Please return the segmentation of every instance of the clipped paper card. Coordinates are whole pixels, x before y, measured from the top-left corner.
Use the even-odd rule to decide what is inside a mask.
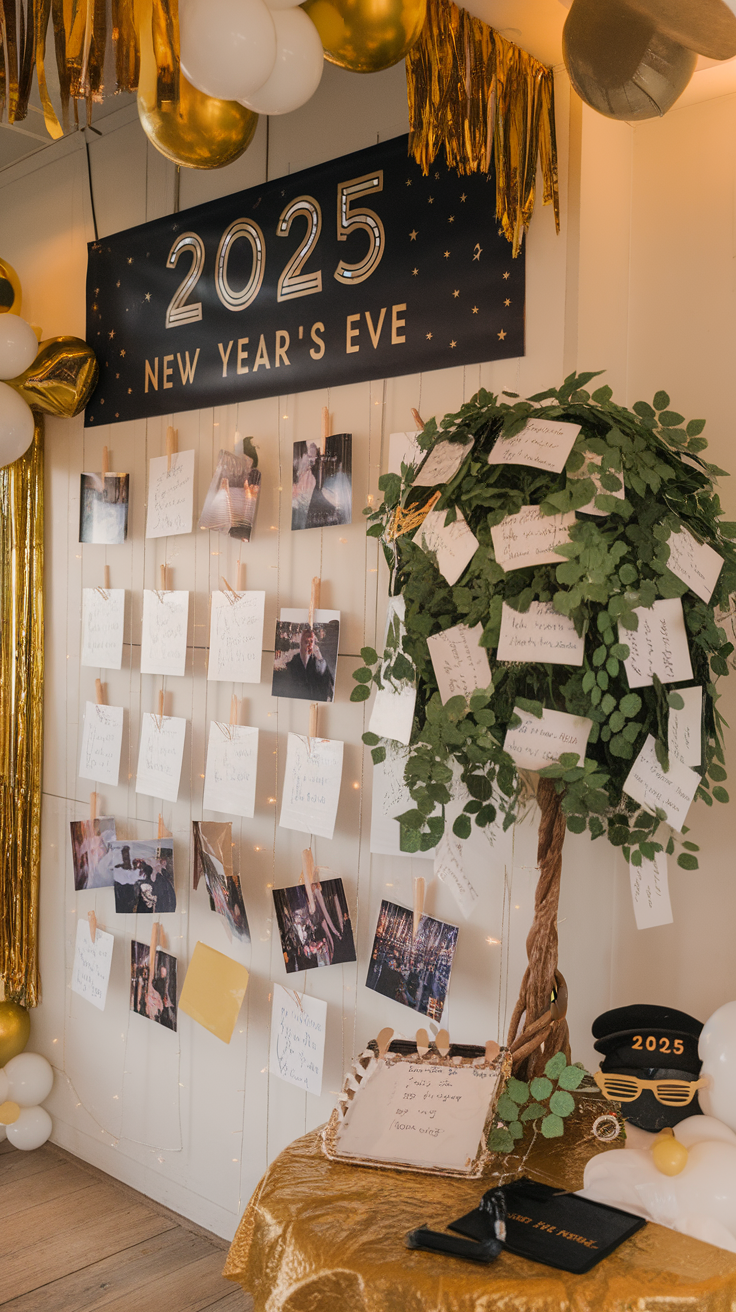
[[[630,863],[630,878],[632,898],[637,927],[640,930],[672,923],[673,919],[669,891],[667,857],[664,852],[657,852],[653,861],[643,857],[640,867]]]
[[[596,491],[593,499],[578,509],[577,513],[605,517],[609,512],[598,508],[595,503],[595,497],[600,494],[613,497],[621,500],[625,499],[625,489],[623,475],[620,471],[608,471],[618,478],[621,484],[620,489],[611,491],[602,486],[601,479],[602,468],[591,453],[585,452],[586,460],[581,469],[573,475],[568,475],[568,479],[590,479],[594,484]],[[594,467],[591,470],[591,463]]]
[[[409,744],[412,730],[416,697],[416,688],[412,685],[405,685],[399,688],[386,684],[383,689],[378,690],[374,702],[368,727],[370,732],[405,745]]]
[[[265,601],[265,591],[214,591],[211,600],[210,645],[207,680],[260,683]]]
[[[271,695],[320,702],[333,702],[339,645],[340,611],[315,610],[311,628],[308,609],[283,608],[276,625]]]
[[[701,767],[702,761],[702,738],[703,688],[699,685],[676,689],[677,693],[685,703],[682,710],[670,708],[668,726],[668,749],[670,754],[684,765],[693,768]]]
[[[257,774],[258,728],[228,724],[212,721],[210,726],[204,788],[203,809],[248,818],[254,817],[256,778]]]
[[[402,463],[408,466],[418,464],[424,454],[418,444],[417,438],[420,434],[416,431],[391,433],[389,437],[389,447],[388,472],[392,472],[400,475]]]
[[[679,598],[657,600],[651,608],[638,608],[633,612],[638,618],[638,627],[636,631],[625,630],[619,625],[619,641],[629,646],[630,654],[624,663],[630,688],[652,685],[654,673],[665,684],[693,678],[682,604]]]
[[[539,770],[556,761],[565,753],[577,753],[581,761],[585,756],[588,740],[593,723],[591,719],[544,708],[541,719],[515,706],[514,712],[521,720],[521,725],[507,730],[503,748],[512,758],[519,769]]]
[[[570,541],[568,528],[576,521],[574,513],[547,516],[543,516],[539,506],[525,506],[516,514],[506,516],[500,523],[491,529],[491,533],[496,561],[506,571],[547,563],[561,564],[565,559],[553,549],[557,546]]]
[[[284,1081],[317,1095],[321,1095],[323,1067],[327,1003],[316,998],[293,992],[274,982],[271,1024],[269,1067],[270,1072]]]
[[[724,563],[723,558],[707,544],[698,542],[692,534],[683,526],[680,531],[671,533],[667,544],[670,550],[668,568],[679,578],[699,597],[705,602],[709,602]]]
[[[465,871],[465,864],[463,858],[463,842],[454,835],[448,820],[444,833],[437,846],[434,861],[434,873],[450,890],[462,914],[466,920],[472,916],[479,894]]]
[[[104,1012],[114,945],[114,935],[97,928],[93,944],[88,919],[79,917],[77,921],[76,941],[71,986],[72,991],[78,994],[100,1010]]]
[[[193,525],[194,464],[195,450],[189,450],[166,456],[152,458],[149,463],[149,477],[146,538],[163,537],[191,533]]]
[[[416,804],[404,782],[405,756],[388,752],[384,761],[374,766],[371,816],[370,849],[372,854],[434,859],[436,849],[408,853],[401,850],[400,842],[401,834],[400,826],[395,817],[415,808]]]
[[[176,717],[160,717],[152,713],[144,713],[142,717],[136,788],[137,793],[173,802],[177,802],[181,772],[187,720]]]
[[[119,776],[119,768],[122,743],[124,708],[87,702],[83,731],[79,777],[117,787]]]
[[[246,990],[250,974],[242,964],[198,941],[195,946],[179,999],[179,1010],[184,1012],[223,1042],[229,1045]]]
[[[455,476],[474,444],[473,438],[463,443],[450,441],[446,439],[438,441],[432,449],[424,463],[418,472],[413,484],[416,487],[433,487],[447,483]]]
[[[500,635],[497,655],[498,661],[548,663],[582,665],[584,653],[584,637],[578,636],[572,618],[557,613],[553,602],[531,602],[528,612],[518,612],[503,602]]]
[[[648,735],[643,748],[636,760],[623,786],[623,791],[651,813],[655,813],[658,809],[664,812],[666,821],[677,831],[681,830],[700,781],[697,773],[670,757],[670,770],[665,774],[656,757],[654,736]]]
[[[456,521],[445,527],[446,510],[439,512],[431,511],[425,518],[415,540],[416,544],[425,551],[436,555],[437,567],[450,585],[454,585],[463,573],[479,546],[478,541],[468,526],[461,512],[458,509]]]
[[[521,431],[512,437],[499,436],[488,457],[488,464],[509,464],[530,466],[554,473],[559,473],[563,470],[581,426],[558,420],[531,417]]]
[[[480,644],[484,629],[480,623],[472,629],[461,624],[445,630],[427,639],[431,659],[443,705],[453,696],[459,695],[468,699],[475,690],[488,688],[492,678],[486,650]]]
[[[289,732],[287,742],[287,752],[281,811],[279,823],[281,827],[329,839],[333,837],[340,791],[344,742],[319,738],[312,739]]]
[[[105,590],[101,588],[83,588],[81,665],[85,666],[117,670],[121,669],[122,657],[125,589]]]
[[[141,673],[182,676],[185,672],[189,599],[189,591],[159,591],[146,589],[143,594],[143,606],[141,652]]]

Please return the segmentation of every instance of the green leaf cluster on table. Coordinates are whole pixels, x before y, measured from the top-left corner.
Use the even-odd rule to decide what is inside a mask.
[[[534,1121],[545,1138],[558,1138],[564,1133],[564,1122],[575,1109],[574,1093],[588,1073],[580,1064],[568,1065],[564,1052],[558,1052],[546,1063],[544,1075],[525,1082],[511,1077],[498,1101],[495,1114],[497,1123],[490,1133],[488,1140],[489,1150],[503,1153],[511,1151],[517,1142],[522,1139],[529,1123]]]
[[[606,838],[636,865],[664,849],[672,855],[676,839],[662,823],[665,814],[651,815],[622,792],[633,762],[651,733],[662,768],[668,769],[668,716],[683,703],[674,685],[629,689],[624,663],[629,654],[626,635],[638,627],[637,609],[663,598],[681,597],[695,682],[704,688],[704,755],[696,797],[710,805],[728,800],[716,679],[728,673],[733,648],[717,618],[736,589],[736,523],[725,522],[714,480],[725,473],[702,459],[704,420],[685,421],[662,392],[630,409],[614,404],[610,387],[585,390],[594,374],[580,374],[526,401],[506,392],[499,398],[482,389],[456,413],[428,423],[418,441],[425,452],[439,441],[475,443],[434,507],[452,522],[460,511],[481,545],[461,577],[450,587],[431,555],[415,542],[417,529],[392,540],[394,512],[424,505],[434,489],[413,487],[418,464],[380,477],[381,505],[366,508],[369,534],[380,538],[391,573],[391,591],[405,602],[405,622],[393,616],[384,653],[364,647],[351,700],[367,701],[373,687],[417,685],[416,709],[404,776],[415,806],[401,817],[402,848],[427,851],[444,831],[444,807],[450,800],[454,765],[470,797],[452,827],[459,838],[469,837],[473,823],[484,829],[500,816],[506,829],[518,816],[523,784],[512,758],[502,749],[507,729],[518,722],[515,707],[540,716],[545,707],[593,720],[585,760],[569,753],[539,773],[555,780],[570,831]],[[582,666],[496,661],[503,604],[524,613],[533,601],[550,602],[586,637]],[[580,510],[592,501],[605,516],[578,518],[570,530],[570,541],[556,548],[561,562],[505,571],[495,559],[490,529],[526,505],[538,505],[545,516]],[[481,626],[493,676],[490,687],[442,704],[427,644],[428,637],[458,624]],[[530,415],[578,424],[582,427],[561,475],[526,466],[487,463],[491,447],[522,430]],[[725,560],[710,603],[703,602],[668,568],[670,534],[684,525]],[[697,844],[685,841],[677,863],[685,869],[697,869]],[[377,762],[385,758],[386,743],[370,732],[363,736]]]

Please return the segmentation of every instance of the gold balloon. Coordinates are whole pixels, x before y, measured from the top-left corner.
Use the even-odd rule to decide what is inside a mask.
[[[68,336],[61,336],[41,341],[35,360],[23,374],[8,382],[23,398],[29,406],[49,414],[65,417],[74,417],[84,409],[98,381],[99,369],[93,350],[83,340]]]
[[[688,1161],[688,1149],[670,1134],[661,1136],[655,1140],[651,1150],[655,1167],[661,1173],[668,1176],[673,1176],[681,1173]]]
[[[0,1125],[6,1126],[13,1124],[19,1119],[21,1109],[18,1103],[10,1100],[0,1104]]]
[[[26,1046],[30,1035],[30,1017],[28,1011],[19,1004],[10,1000],[0,1002],[0,1069],[14,1057],[22,1052]]]
[[[16,272],[8,262],[0,259],[0,313],[10,312],[20,316],[22,297],[20,281]]]
[[[253,140],[259,116],[236,102],[208,97],[192,86],[179,70],[179,50],[178,4],[175,0],[163,10],[162,0],[143,0],[137,8],[140,38],[140,72],[137,101],[140,121],[150,141],[167,159],[182,167],[208,169],[224,167],[242,155]]]
[[[326,59],[342,68],[361,73],[374,73],[390,67],[403,59],[418,39],[426,18],[427,0],[310,0],[302,6],[317,27],[325,52]]]

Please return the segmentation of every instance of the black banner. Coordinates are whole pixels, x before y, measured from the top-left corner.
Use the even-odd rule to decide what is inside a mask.
[[[510,246],[496,226],[494,176],[461,177],[437,162],[426,179],[408,154],[406,136],[90,243],[87,282],[87,339],[100,360],[101,380],[85,414],[88,426],[519,355],[524,351],[524,256],[512,258]]]

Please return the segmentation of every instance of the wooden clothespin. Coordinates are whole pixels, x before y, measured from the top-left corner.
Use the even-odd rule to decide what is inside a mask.
[[[450,1041],[448,1029],[441,1029],[438,1033],[435,1039],[435,1045],[439,1054],[444,1057],[448,1056],[450,1049]]]
[[[310,703],[308,736],[310,740],[318,737],[318,703]]]
[[[310,913],[314,912],[315,907],[314,888],[319,888],[319,884],[315,877],[314,863],[312,853],[310,849],[304,849],[302,853],[302,867],[301,882],[305,885]]]
[[[103,685],[100,679],[96,678],[95,682],[96,696],[96,703],[100,706],[105,704]]]
[[[96,791],[90,792],[90,819],[93,824],[95,820],[97,812],[97,796]]]
[[[416,1031],[416,1046],[419,1057],[424,1057],[429,1053],[430,1047],[430,1042],[428,1033],[426,1029],[421,1028]]]
[[[231,698],[230,713],[230,717],[229,722],[231,726],[237,725],[238,721],[238,714],[239,710],[238,705],[238,699],[234,692]]]
[[[328,408],[326,406],[322,408],[322,423],[321,446],[321,454],[324,455],[326,451],[327,438],[330,436],[330,416]]]
[[[178,435],[176,430],[170,424],[167,428],[166,439],[167,472],[171,472],[171,466],[172,456],[176,454],[178,450]]]
[[[165,695],[164,691],[162,688],[158,694],[158,716],[161,721],[164,717]]]
[[[110,567],[106,564],[103,570],[103,586],[105,591],[109,592],[110,588]]]
[[[416,876],[414,880],[413,921],[412,940],[416,937],[424,908],[426,884],[424,877]]]
[[[245,591],[245,564],[239,559],[237,563],[236,572],[236,590],[240,593]]]
[[[321,579],[315,575],[312,580],[311,587],[310,602],[308,614],[308,619],[309,627],[313,629],[314,623],[315,613],[320,604]]]
[[[158,819],[157,839],[161,840],[167,837],[171,837],[164,823],[162,814],[159,812]]]
[[[499,1044],[495,1041],[487,1041],[485,1045],[485,1062],[490,1065],[498,1056],[501,1050]]]
[[[103,483],[109,472],[109,455],[107,446],[104,445],[102,455],[102,464],[101,475]]]
[[[378,1051],[378,1058],[381,1059],[385,1057],[388,1052],[394,1033],[392,1027],[385,1027],[379,1033],[376,1040]]]
[[[152,983],[155,969],[155,958],[158,945],[158,938],[159,926],[158,922],[154,922],[152,926],[150,942],[149,967],[149,988]]]
[[[425,425],[418,412],[417,408],[412,408],[411,413],[417,427],[421,431],[424,429]]]
[[[160,567],[160,591],[164,593],[167,589],[167,567],[165,563],[162,563]]]
[[[90,910],[87,914],[90,936],[93,945],[95,942],[97,927],[97,919],[94,911]]]

